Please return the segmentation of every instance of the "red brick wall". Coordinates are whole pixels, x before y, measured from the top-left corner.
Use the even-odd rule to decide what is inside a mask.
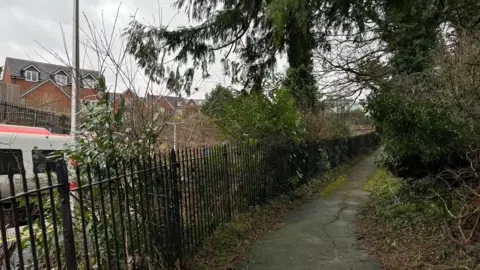
[[[16,78],[12,78],[11,81],[12,84],[15,84],[20,86],[20,94],[22,95],[28,89],[34,85],[38,84],[40,82],[33,82],[25,81],[24,79]]]
[[[166,113],[173,113],[174,111],[173,107],[168,102],[165,98],[161,98],[161,99],[157,101],[157,104],[164,108]]]
[[[80,96],[82,100],[98,100],[97,94],[95,90],[94,89],[86,88],[81,88],[80,92]]]
[[[11,83],[10,72],[9,74],[8,66],[5,66],[4,68],[3,77],[2,81],[5,83]]]
[[[119,110],[117,109],[120,107],[121,97],[120,95],[122,94],[115,94],[115,98],[117,98],[113,101],[113,105],[112,105],[115,110]]]
[[[132,100],[136,99],[137,96],[130,90],[126,90],[125,92],[121,93],[110,94],[111,96],[115,95],[115,99],[116,98],[113,102],[113,107],[116,111],[119,108],[121,103],[122,97],[127,101],[128,100]]]
[[[66,113],[70,112],[71,106],[71,99],[50,81],[48,81],[37,88],[33,91],[20,98],[24,100],[24,104],[29,107],[34,108],[45,110],[54,111],[61,113]]]
[[[200,110],[197,104],[192,100],[190,100],[187,104],[187,105],[185,109],[188,114],[198,113]]]
[[[197,108],[198,110],[198,105],[192,100],[191,99],[188,103],[188,106],[191,108]]]
[[[96,92],[94,89],[86,88],[80,88],[80,92],[79,90],[81,100],[97,100]],[[71,85],[65,85],[67,86],[63,86],[64,91],[70,95],[72,90]]]

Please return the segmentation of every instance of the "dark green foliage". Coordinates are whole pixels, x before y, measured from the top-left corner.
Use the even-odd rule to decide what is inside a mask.
[[[417,175],[436,174],[447,167],[458,167],[466,165],[472,157],[466,154],[477,147],[479,138],[478,111],[478,104],[473,100],[478,100],[478,83],[475,79],[479,74],[478,70],[472,67],[478,60],[478,48],[474,45],[477,41],[468,37],[460,37],[455,44],[455,53],[451,54],[442,46],[430,52],[430,57],[421,71],[412,73],[394,74],[388,80],[384,79],[368,98],[367,108],[373,118],[382,131],[383,142],[388,156],[387,163],[404,175]]]
[[[202,113],[209,116],[214,117],[217,115],[222,114],[227,103],[234,99],[233,90],[228,88],[221,85],[217,85],[211,92],[206,94],[205,104],[202,107]]]
[[[463,77],[477,77],[471,71],[459,74],[459,67],[466,64],[459,58],[444,59],[440,62],[438,59],[448,55],[462,38],[459,34],[447,50],[444,46],[446,36],[442,29],[447,24],[458,33],[467,32],[471,35],[475,32],[471,29],[474,25],[471,20],[463,20],[476,9],[476,25],[480,16],[480,4],[476,1],[432,1],[404,0],[402,1],[371,1],[371,6],[364,4],[365,18],[371,19],[379,40],[383,42],[384,50],[390,54],[386,61],[380,62],[376,59],[371,59],[359,66],[360,73],[354,74],[356,80],[368,86],[372,91],[368,99],[367,109],[372,118],[382,131],[385,150],[389,155],[387,163],[410,175],[424,175],[428,173],[436,173],[443,168],[453,164],[460,165],[459,160],[465,150],[475,141],[474,124],[468,120],[470,117],[461,104],[462,97],[458,97],[456,102],[452,102],[452,97],[459,88],[467,89],[473,86],[461,87],[457,80]],[[351,23],[357,21],[349,15]],[[453,62],[446,65],[444,60]],[[447,73],[454,71],[455,75]]]
[[[315,79],[312,74],[312,67],[306,67],[302,65],[297,68],[291,68],[287,71],[287,75],[283,83],[285,88],[289,91],[295,100],[296,106],[299,109],[304,112],[316,109],[319,103],[318,94],[318,90]]]
[[[233,52],[240,56],[248,73],[247,79],[248,83],[255,84],[267,70],[272,68],[276,61],[275,56],[278,51],[272,44],[271,34],[264,30],[268,27],[268,23],[265,19],[265,15],[261,13],[265,6],[263,2],[258,0],[244,1],[237,3],[230,1],[215,2],[199,0],[185,1],[176,1],[175,6],[179,9],[185,8],[193,20],[200,23],[196,26],[191,26],[170,31],[165,28],[152,28],[133,20],[125,34],[129,37],[128,51],[135,56],[139,65],[145,69],[145,73],[156,81],[160,81],[165,75],[165,69],[162,61],[157,61],[167,53],[175,53],[175,60],[181,64],[186,64],[189,59],[192,65],[188,70],[189,74],[195,70],[201,69],[203,77],[209,77],[208,65],[215,62],[215,51],[226,49],[226,56]],[[238,79],[240,63],[230,63],[225,59],[224,65],[234,81]],[[183,89],[178,88],[173,90],[178,92]],[[218,10],[219,5],[223,5],[222,9]],[[160,43],[163,46],[155,46]]]
[[[233,142],[261,141],[278,144],[288,141],[300,141],[303,137],[305,130],[300,114],[295,110],[294,101],[290,94],[284,88],[276,91],[272,99],[268,99],[262,94],[254,92],[253,93],[240,95],[224,106],[223,113],[215,115],[213,120],[223,134]]]
[[[198,25],[169,30],[165,27],[153,28],[133,20],[125,33],[129,40],[127,49],[137,60],[138,65],[144,68],[146,75],[158,83],[165,77],[169,78],[168,88],[177,93],[183,91],[190,92],[191,80],[195,71],[200,70],[204,78],[209,76],[209,65],[216,61],[215,52],[223,52],[221,60],[226,74],[230,76],[233,82],[241,82],[248,90],[262,92],[262,83],[265,77],[273,71],[278,53],[286,53],[291,67],[297,71],[290,80],[296,85],[290,85],[293,96],[298,100],[297,105],[304,109],[310,109],[315,105],[317,93],[314,78],[311,73],[313,68],[312,50],[317,46],[314,30],[314,11],[310,2],[304,0],[300,1],[285,0],[279,1],[262,1],[258,0],[238,1],[223,0],[219,1],[189,0],[178,0],[175,4],[176,8],[185,10]],[[175,83],[182,78],[179,68],[168,75],[163,63],[164,56],[171,53],[175,54],[174,60],[181,66],[188,64],[182,82]],[[240,61],[229,61],[228,56],[235,53]]]
[[[448,157],[461,147],[462,137],[468,127],[462,119],[453,116],[453,108],[446,106],[442,106],[433,100],[425,100],[413,99],[407,94],[398,93],[403,89],[381,93],[375,93],[369,97],[368,107],[373,117],[382,128],[382,134],[385,150],[389,155],[388,163],[396,167],[400,170],[405,169],[411,173],[417,172],[423,174],[434,171],[440,166],[449,164]]]

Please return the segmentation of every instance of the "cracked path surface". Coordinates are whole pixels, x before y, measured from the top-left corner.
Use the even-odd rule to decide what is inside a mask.
[[[340,186],[325,197],[313,200],[304,204],[290,214],[280,229],[274,231],[255,243],[245,261],[236,268],[241,269],[314,269],[337,270],[344,269],[367,270],[383,269],[361,247],[361,243],[357,242],[355,233],[357,220],[356,215],[360,207],[369,200],[368,194],[363,188],[367,180],[375,172],[374,153],[357,162],[347,174],[347,179]]]

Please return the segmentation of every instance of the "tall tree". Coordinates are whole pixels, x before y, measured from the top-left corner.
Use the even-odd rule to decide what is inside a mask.
[[[313,68],[312,51],[315,46],[313,22],[314,11],[311,7],[310,1],[304,0],[295,1],[291,0],[269,1],[257,0],[224,0],[216,1],[194,0],[178,0],[175,4],[175,8],[184,10],[196,25],[170,30],[165,27],[153,27],[145,25],[135,20],[131,22],[125,34],[129,37],[128,48],[129,52],[136,58],[139,65],[145,69],[145,73],[155,81],[159,81],[166,76],[172,79],[180,77],[179,69],[167,73],[163,63],[164,56],[169,53],[173,53],[176,61],[182,65],[191,64],[183,68],[184,72],[185,83],[170,90],[179,91],[184,90],[188,92],[191,85],[188,83],[196,70],[201,70],[203,77],[209,77],[209,65],[215,62],[215,52],[221,51],[226,74],[230,75],[233,82],[241,82],[252,91],[261,92],[262,81],[266,74],[274,70],[278,54],[286,53],[290,67],[295,69],[293,81],[297,87],[292,87],[293,95],[298,101],[302,97],[316,101],[317,96],[314,78],[311,74]],[[235,53],[240,61],[228,61],[228,55]],[[310,107],[315,103],[302,101],[296,105]]]
[[[357,44],[375,38],[387,46],[383,49],[390,54],[390,63],[401,72],[416,72],[424,68],[428,54],[436,44],[439,32],[439,25],[450,21],[453,25],[478,24],[476,13],[462,13],[473,16],[460,16],[456,12],[470,10],[472,5],[478,5],[476,0],[299,0],[177,0],[174,6],[180,10],[184,10],[192,21],[192,26],[170,30],[165,27],[152,27],[133,20],[126,32],[129,39],[128,50],[136,58],[139,65],[145,69],[146,75],[159,82],[167,77],[169,89],[176,92],[190,91],[192,78],[198,69],[205,78],[209,76],[209,65],[216,61],[216,52],[222,52],[222,61],[227,75],[231,76],[233,82],[243,82],[250,90],[260,92],[263,78],[274,69],[278,54],[287,54],[290,69],[285,85],[295,99],[298,107],[309,108],[314,106],[318,96],[313,71],[312,50],[316,48],[331,50],[331,40],[350,38]],[[169,71],[165,68],[164,61],[166,54],[173,56],[181,68]],[[239,61],[229,61],[228,55],[236,54]],[[347,69],[357,71],[351,68],[350,62]],[[363,65],[366,61],[361,56]]]

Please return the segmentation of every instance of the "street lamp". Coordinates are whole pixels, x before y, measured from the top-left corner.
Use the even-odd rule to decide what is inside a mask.
[[[71,107],[71,132],[72,138],[74,141],[78,138],[77,131],[77,113],[79,106],[79,97],[78,97],[80,86],[80,82],[79,78],[80,74],[79,65],[80,67],[79,46],[79,0],[74,0],[74,10],[73,33],[73,42],[72,61],[73,63],[72,78]]]
[[[186,122],[166,122],[166,124],[168,124],[173,125],[174,129],[173,142],[173,148],[175,152],[177,150],[177,146],[176,131],[176,126],[179,124],[183,124]]]

